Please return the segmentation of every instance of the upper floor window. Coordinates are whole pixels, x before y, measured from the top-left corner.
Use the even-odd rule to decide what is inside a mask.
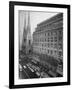
[[[50,36],[50,33],[48,31],[48,36]]]
[[[59,35],[62,35],[62,31],[59,31]]]
[[[48,48],[50,46],[49,42],[48,44]]]
[[[53,54],[53,51],[51,49],[51,54]]]
[[[46,42],[46,37],[45,40]]]
[[[54,48],[57,48],[57,44],[54,44]]]
[[[51,47],[53,47],[53,43],[51,43]]]
[[[49,54],[49,49],[48,52]]]
[[[51,35],[53,35],[53,32],[51,32]]]
[[[59,36],[59,41],[62,41],[62,36]]]
[[[50,41],[48,37],[48,43]]]
[[[56,42],[57,41],[57,37],[54,37],[54,41]]]
[[[42,46],[43,48],[43,43]]]
[[[51,42],[53,42],[53,37],[51,37]]]
[[[62,52],[60,50],[58,55],[59,55],[60,58],[62,56]]]
[[[54,36],[58,35],[57,34],[56,30],[54,33]]]
[[[26,42],[26,39],[24,39],[24,42]]]
[[[57,51],[55,50],[54,52],[56,56],[57,52]]]
[[[46,37],[46,32],[45,35]]]
[[[62,49],[62,44],[60,44],[58,45],[59,49]]]

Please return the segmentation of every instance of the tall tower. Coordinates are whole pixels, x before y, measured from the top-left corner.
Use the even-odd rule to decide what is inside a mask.
[[[31,32],[30,19],[30,12],[28,12],[28,17],[27,30],[27,52],[30,53],[31,47]]]
[[[25,13],[27,14],[27,19],[25,14],[24,25],[23,37],[23,41],[22,48],[25,53],[28,54],[31,52],[31,33],[30,29],[31,31],[30,22],[30,12],[27,12],[29,13]],[[26,23],[26,21],[27,21],[27,22]],[[27,25],[26,26],[26,24],[27,24]]]
[[[26,25],[26,12],[25,14],[24,22],[23,35],[22,44],[22,48],[23,52],[26,52],[26,48],[27,36],[27,32],[26,28],[27,30]]]

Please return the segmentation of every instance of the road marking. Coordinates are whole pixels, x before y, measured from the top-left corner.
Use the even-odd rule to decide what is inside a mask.
[[[28,77],[29,78],[30,78],[26,71],[23,69],[25,73]]]

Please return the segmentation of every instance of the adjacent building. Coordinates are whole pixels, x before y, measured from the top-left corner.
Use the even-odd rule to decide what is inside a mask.
[[[38,24],[36,28],[34,33],[33,34],[33,52],[40,54],[45,54],[52,57],[57,58],[55,59],[59,62],[58,71],[57,69],[58,73],[63,74],[62,68],[63,70],[63,64],[62,66],[63,62],[63,13],[60,13],[56,15],[47,20],[44,21]]]

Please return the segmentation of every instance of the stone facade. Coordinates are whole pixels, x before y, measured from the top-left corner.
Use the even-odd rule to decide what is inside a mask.
[[[63,15],[64,14],[60,13],[47,20],[42,22],[43,23],[38,24],[34,33],[33,34],[33,52],[41,54],[45,54],[50,56],[56,58],[56,60],[60,63],[64,62],[63,61]],[[61,71],[62,69],[62,64],[61,66]],[[59,68],[60,70],[60,65]]]

